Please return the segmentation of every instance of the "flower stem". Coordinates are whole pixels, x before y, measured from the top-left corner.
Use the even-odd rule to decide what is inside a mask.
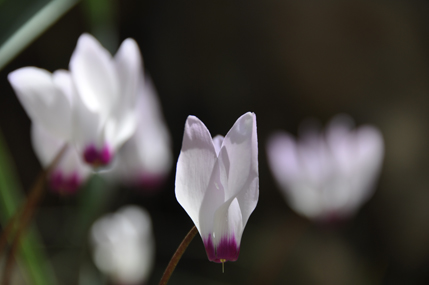
[[[194,225],[193,227],[188,233],[174,254],[165,270],[163,275],[160,281],[159,285],[166,285],[168,282],[173,272],[182,256],[190,243],[198,231],[196,227]]]
[[[13,238],[11,248],[7,259],[3,276],[2,284],[9,284],[13,269],[14,262],[14,258],[18,249],[19,244],[21,237],[30,221],[45,191],[45,184],[47,176],[57,164],[67,148],[67,143],[58,153],[47,169],[42,170],[34,184],[26,201],[23,207],[23,210],[18,210],[16,214],[11,219],[1,237],[0,241],[7,241],[8,237],[10,237],[17,219],[18,221],[17,229]]]

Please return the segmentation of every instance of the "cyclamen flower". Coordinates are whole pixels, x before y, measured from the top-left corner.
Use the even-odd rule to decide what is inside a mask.
[[[136,100],[139,86],[143,73],[140,53],[136,41],[127,38],[122,44],[114,58],[90,34],[83,34],[80,38],[70,61],[70,72],[61,70],[51,73],[43,69],[32,67],[21,68],[9,74],[8,78],[20,101],[35,126],[33,134],[33,145],[40,160],[45,167],[49,165],[55,155],[52,151],[60,149],[62,145],[67,144],[69,149],[51,175],[51,185],[56,189],[64,192],[73,192],[85,179],[89,174],[88,168],[83,166],[78,160],[82,160],[93,166],[106,165],[110,163],[119,147],[134,134],[136,127]],[[41,144],[56,146],[49,148]]]
[[[267,150],[269,161],[273,174],[283,191],[292,208],[300,214],[312,219],[328,221],[346,218],[353,214],[363,203],[372,196],[374,183],[380,171],[384,154],[384,147],[382,135],[374,126],[363,126],[353,130],[353,124],[351,118],[344,116],[336,116],[328,126],[325,134],[321,134],[313,130],[308,130],[304,137],[297,141],[290,135],[286,133],[279,133],[272,136],[268,141]]]
[[[100,271],[108,276],[117,284],[125,284],[129,285],[136,284],[140,284],[147,280],[152,269],[155,255],[155,244],[153,236],[150,216],[145,210],[136,206],[126,206],[114,214],[107,215],[97,220],[93,225],[91,229],[91,242],[94,248],[93,253],[94,262]]]
[[[225,137],[217,136],[213,140],[205,125],[196,116],[189,116],[186,122],[181,152],[177,164],[175,191],[177,200],[192,219],[203,240],[209,260],[217,262],[234,261],[238,258],[242,233],[250,215],[256,206],[259,194],[258,155],[258,151],[255,114],[248,112],[239,118]]]
[[[78,150],[82,155],[87,163],[94,165],[105,165],[110,163],[119,147],[133,135],[137,124],[136,117],[136,102],[139,82],[142,72],[142,62],[138,46],[133,39],[125,39],[114,58],[100,44],[95,38],[88,34],[82,34],[79,39],[75,50],[70,61],[70,71],[77,92],[76,105],[74,116],[73,133],[73,139]]]
[[[91,168],[85,164],[83,162],[76,151],[72,146],[68,146],[55,167],[50,173],[48,178],[50,187],[53,191],[63,194],[75,194],[81,185],[85,182],[92,172]],[[48,168],[56,156],[67,142],[57,138],[39,126],[33,123],[31,132],[32,138],[33,148],[43,167]]]
[[[171,145],[170,136],[166,125],[163,119],[160,106],[154,86],[150,78],[148,77],[140,80],[137,102],[137,117],[139,123],[134,134],[122,147],[118,153],[116,160],[111,171],[104,172],[107,179],[118,180],[130,185],[139,186],[143,186],[147,188],[154,189],[162,183],[171,167],[172,161]]]
[[[9,74],[8,78],[20,101],[32,121],[32,141],[34,149],[41,163],[44,167],[48,167],[65,144],[69,146],[58,163],[50,174],[49,181],[52,189],[62,193],[74,193],[90,174],[92,170],[83,164],[78,154],[70,142],[72,138],[72,126],[73,108],[76,96],[71,78],[69,72],[62,70],[58,70],[52,74],[46,70],[34,67],[23,67]]]

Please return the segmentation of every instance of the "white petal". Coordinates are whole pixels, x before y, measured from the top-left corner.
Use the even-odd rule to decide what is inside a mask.
[[[135,108],[140,80],[143,81],[142,70],[142,62],[139,49],[137,44],[133,39],[129,38],[124,40],[114,58],[118,77],[120,97],[115,108],[115,117],[120,118],[131,109]]]
[[[147,279],[153,265],[154,253],[155,248],[150,218],[147,212],[142,209],[135,206],[126,206],[116,213],[105,216],[96,221],[91,228],[91,239],[95,248],[94,251],[94,260],[97,267],[115,281],[115,283],[134,284],[139,284]]]
[[[199,216],[200,207],[209,183],[217,157],[211,136],[205,125],[195,116],[189,116],[186,122],[181,152],[179,156],[177,164],[175,188],[176,198],[191,218],[198,229],[200,229]]]
[[[380,172],[384,155],[384,143],[382,135],[378,129],[370,126],[363,126],[356,131],[357,149],[357,171],[356,169],[357,181],[353,182],[363,189],[361,195],[358,200],[366,200],[372,193],[374,183]]]
[[[240,191],[245,190],[245,185],[249,185],[258,175],[258,151],[256,127],[256,116],[252,113],[248,112],[240,117],[235,123],[223,140],[223,146],[219,155],[219,159],[221,160],[221,167],[226,171],[227,181],[227,185],[225,188],[225,200],[227,200],[238,195]],[[227,151],[227,155],[222,155],[223,150]]]
[[[256,177],[249,183],[248,187],[246,184],[247,189],[245,191],[241,191],[237,196],[236,198],[238,203],[239,203],[240,208],[242,217],[242,225],[243,229],[244,229],[251,214],[255,208],[257,204],[259,197],[259,179],[260,178]]]
[[[201,235],[203,239],[211,236],[214,230],[214,219],[216,211],[225,203],[225,190],[220,177],[220,166],[218,160],[215,165],[206,191],[203,198],[199,211],[199,230]]]
[[[240,244],[242,233],[244,229],[242,221],[242,212],[238,202],[235,198],[227,202],[219,208],[215,215],[214,236],[214,244],[217,245],[219,244],[222,238],[229,237],[235,237],[238,246]]]
[[[32,123],[31,133],[32,143],[36,154],[40,161],[43,167],[48,167],[64,145],[65,141],[57,138],[47,131],[40,125]]]
[[[119,91],[119,87],[118,78],[113,60],[109,52],[101,46],[99,42],[95,38],[88,34],[82,34],[79,39],[75,50],[72,55],[70,62],[70,70],[78,92],[83,102],[90,110],[94,111],[103,112],[109,114],[118,101]]]
[[[224,137],[220,135],[218,135],[213,138],[213,143],[215,147],[216,153],[218,156],[223,143]]]
[[[76,97],[77,95],[71,76],[70,72],[66,70],[57,70],[52,74],[54,83],[62,92],[66,97],[72,109]]]
[[[18,97],[30,118],[37,124],[43,125],[49,132],[58,137],[67,140],[70,136],[71,112],[71,104],[67,96],[56,84],[53,79],[52,74],[45,70],[34,67],[24,67],[9,74],[8,78]]]
[[[302,171],[301,166],[298,160],[298,156],[296,143],[294,138],[290,135],[286,133],[277,133],[270,137],[267,143],[267,152],[269,164],[272,171],[275,177],[281,186],[287,187],[287,183],[291,180],[296,179],[300,176]]]
[[[77,96],[75,102],[75,106],[73,114],[73,123],[72,128],[73,136],[73,142],[79,152],[83,155],[84,150],[88,145],[93,144],[98,147],[102,147],[104,142],[104,128],[105,121],[101,114],[98,112],[90,109],[85,105],[80,96]]]
[[[54,189],[53,190],[69,191],[73,192],[91,175],[91,169],[84,164],[77,152],[71,145],[70,144],[62,155],[59,161],[51,173],[50,179],[51,185]],[[33,147],[37,156],[39,159],[43,167],[48,167],[52,162],[64,145],[66,143],[53,136],[41,126],[34,124],[33,123],[31,131]]]

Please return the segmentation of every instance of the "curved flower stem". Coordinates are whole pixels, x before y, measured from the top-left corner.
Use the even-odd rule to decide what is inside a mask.
[[[22,210],[19,210],[11,219],[1,237],[0,241],[5,241],[5,244],[13,229],[15,221],[18,220],[17,230],[13,239],[9,255],[8,256],[3,274],[3,279],[1,284],[5,285],[9,284],[13,269],[14,262],[14,258],[18,249],[20,239],[31,219],[45,191],[45,184],[47,175],[49,174],[59,161],[63,154],[67,148],[67,144],[63,146],[47,169],[41,171],[31,190]]]
[[[163,275],[160,281],[159,285],[163,285],[167,284],[172,274],[183,254],[194,237],[198,231],[196,227],[194,225],[193,227],[188,233],[174,254],[165,270]]]

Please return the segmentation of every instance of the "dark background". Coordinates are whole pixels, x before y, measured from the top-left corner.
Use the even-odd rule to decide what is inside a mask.
[[[97,28],[104,25],[113,36],[104,42],[114,53],[121,41],[128,37],[136,39],[142,51],[146,71],[153,77],[173,141],[174,164],[180,151],[184,122],[189,114],[198,116],[213,134],[225,134],[240,115],[248,111],[256,112],[258,126],[260,177],[260,200],[243,234],[240,257],[237,262],[225,264],[225,274],[221,273],[221,266],[207,260],[201,239],[197,236],[176,269],[170,284],[429,284],[429,64],[429,7],[426,1],[367,1],[363,0],[295,1],[224,1],[179,1],[175,0],[145,1],[113,1],[106,23],[96,17],[85,2],[79,3],[0,72],[0,128],[14,160],[23,189],[29,189],[41,169],[30,143],[30,122],[7,80],[7,73],[24,66],[37,66],[49,70],[66,69],[80,33],[91,32],[97,36]],[[367,123],[377,126],[383,134],[386,146],[384,166],[374,197],[352,218],[343,224],[327,228],[307,221],[293,213],[287,205],[268,168],[265,149],[267,137],[278,128],[296,134],[300,121],[313,116],[325,124],[335,115],[344,112],[350,114],[358,125]],[[50,192],[45,198],[38,213],[37,222],[60,284],[77,284],[78,274],[94,274],[94,284],[105,284],[92,263],[86,237],[72,238],[78,218],[79,206],[88,194],[82,193],[75,197],[60,197]],[[156,192],[126,187],[108,187],[102,209],[94,215],[113,211],[128,203],[141,205],[151,213],[157,247],[156,263],[148,284],[156,284],[174,251],[192,225],[191,220],[174,198],[174,165],[164,187]],[[15,19],[27,17],[43,5],[21,0],[22,8],[13,10],[8,1],[0,3],[0,13],[11,16],[0,21],[3,40],[16,24]]]

